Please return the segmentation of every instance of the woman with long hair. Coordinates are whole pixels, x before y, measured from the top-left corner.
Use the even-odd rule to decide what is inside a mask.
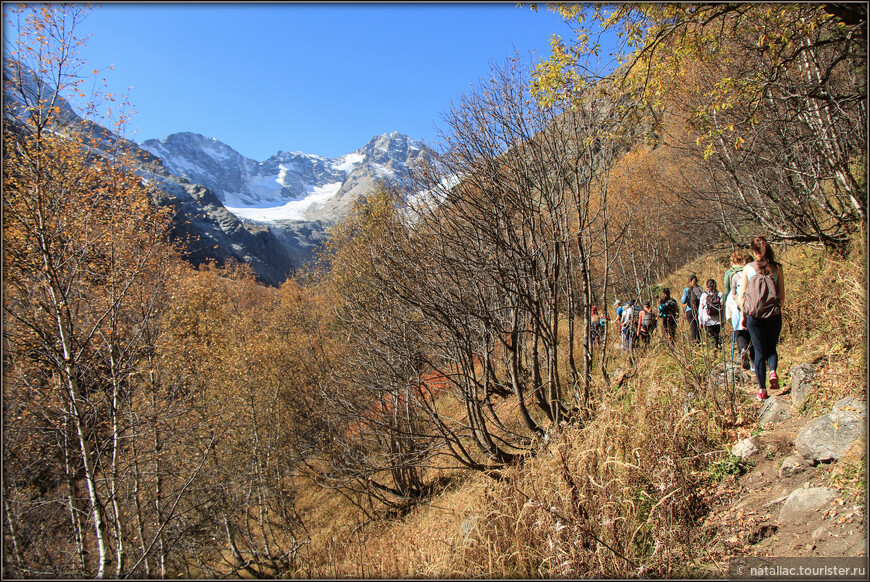
[[[742,311],[742,305],[737,301],[742,282],[742,275],[744,267],[751,260],[740,250],[735,250],[731,257],[731,267],[724,275],[725,287],[722,294],[726,297],[726,318],[730,320],[733,332],[732,337],[732,357],[735,345],[736,345],[743,370],[754,370],[754,350],[752,346],[750,335],[743,322]]]
[[[699,322],[704,331],[704,335],[708,343],[712,343],[715,350],[721,349],[721,341],[720,334],[723,317],[723,312],[722,293],[718,292],[715,279],[707,279],[706,285],[706,289],[701,297],[699,305]]]
[[[691,340],[694,344],[701,344],[699,320],[699,304],[700,298],[703,292],[699,284],[697,275],[691,274],[689,277],[687,287],[684,288],[680,303],[686,305],[685,312],[687,321],[689,325]]]
[[[752,316],[743,309],[743,316],[753,344],[755,372],[759,386],[757,397],[760,402],[768,398],[767,387],[768,380],[772,391],[780,389],[777,371],[778,358],[777,346],[782,327],[782,317],[781,312],[785,299],[785,286],[782,265],[776,261],[773,250],[764,237],[756,236],[750,241],[750,250],[756,260],[744,267],[741,282],[738,299],[738,305],[743,306],[748,284],[755,276],[770,276],[775,283],[775,299],[778,306],[767,316]]]

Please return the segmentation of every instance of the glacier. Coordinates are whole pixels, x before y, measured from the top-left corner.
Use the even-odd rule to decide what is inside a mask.
[[[321,186],[307,186],[307,194],[304,198],[297,200],[292,200],[281,205],[271,206],[248,206],[244,207],[225,205],[227,210],[243,220],[256,223],[272,223],[280,221],[306,221],[305,213],[312,205],[325,202],[337,194],[343,183],[339,181]]]

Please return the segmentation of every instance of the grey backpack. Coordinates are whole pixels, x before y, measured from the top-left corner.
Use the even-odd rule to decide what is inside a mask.
[[[759,272],[757,262],[750,263],[757,274],[748,279],[747,287],[744,292],[743,307],[743,313],[757,319],[762,319],[781,314],[780,299],[777,295],[777,285],[772,275],[766,275]]]

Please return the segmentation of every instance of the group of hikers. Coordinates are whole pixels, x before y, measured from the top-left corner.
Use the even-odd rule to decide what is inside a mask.
[[[730,257],[730,266],[723,275],[723,291],[718,291],[716,279],[709,278],[702,289],[696,275],[691,274],[680,300],[689,329],[688,340],[695,345],[702,345],[702,336],[714,350],[722,349],[721,329],[727,319],[732,329],[732,358],[736,349],[743,368],[755,373],[759,387],[756,397],[760,402],[768,399],[768,390],[779,390],[777,345],[782,328],[782,307],[785,297],[784,277],[781,264],[776,261],[772,248],[764,237],[756,236],[749,242],[750,255],[741,250],[735,250]],[[648,345],[660,321],[663,341],[670,347],[674,346],[681,308],[666,287],[662,292],[655,312],[650,301],[632,300],[614,303],[621,336],[621,347],[627,351]],[[604,333],[607,317],[591,307],[593,343],[604,341]]]

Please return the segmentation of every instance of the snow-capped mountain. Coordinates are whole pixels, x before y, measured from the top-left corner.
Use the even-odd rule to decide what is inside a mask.
[[[313,256],[318,246],[326,237],[327,228],[347,211],[351,203],[366,192],[379,180],[400,180],[407,176],[410,165],[420,157],[428,155],[422,143],[395,132],[375,137],[360,149],[335,159],[310,154],[280,152],[262,163],[248,159],[220,141],[192,133],[176,133],[161,141],[151,140],[138,145],[95,123],[82,119],[62,97],[57,103],[61,113],[55,120],[60,125],[78,128],[96,138],[90,152],[98,157],[117,148],[130,153],[137,166],[131,169],[158,188],[154,203],[173,208],[174,224],[173,237],[183,241],[186,256],[195,266],[209,260],[222,264],[231,259],[250,265],[264,283],[278,285]],[[3,117],[10,127],[17,127],[28,106],[53,93],[53,87],[10,59],[4,63],[3,76],[6,81],[3,96]]]
[[[404,135],[394,132],[372,138],[364,147],[335,159],[298,152],[279,152],[263,162],[257,162],[243,156],[230,147],[215,139],[192,133],[172,134],[163,141],[147,140],[141,147],[159,158],[168,171],[193,183],[202,184],[212,191],[230,212],[247,222],[276,225],[288,222],[334,221],[345,213],[349,204],[378,180],[399,181],[408,176],[409,166],[425,152],[423,144]]]
[[[319,245],[325,240],[329,226],[346,214],[353,202],[373,187],[378,181],[399,182],[407,177],[413,164],[429,154],[423,143],[396,132],[375,136],[363,147],[337,158],[331,158],[298,152],[280,152],[261,163],[247,158],[219,140],[188,132],[171,135],[162,141],[149,140],[141,144],[142,149],[159,159],[167,172],[190,183],[203,185],[218,199],[223,208],[242,221],[246,228],[266,229],[280,241],[294,266],[298,267],[313,258]]]

